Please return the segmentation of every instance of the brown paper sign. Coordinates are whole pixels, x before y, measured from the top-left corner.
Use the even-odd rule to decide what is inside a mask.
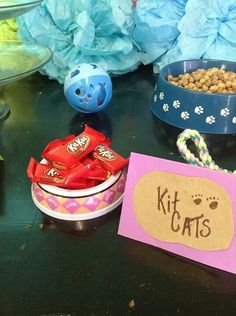
[[[162,241],[169,242],[177,242],[197,249],[211,251],[227,249],[231,243],[234,233],[234,229],[232,211],[232,204],[229,196],[223,188],[208,179],[171,174],[167,172],[153,171],[141,177],[136,184],[134,189],[133,200],[134,210],[138,221],[145,231],[154,237]]]

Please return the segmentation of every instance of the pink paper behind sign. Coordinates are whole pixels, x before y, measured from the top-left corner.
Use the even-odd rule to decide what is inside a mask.
[[[188,177],[195,177],[208,179],[214,182],[218,185],[222,187],[229,196],[231,200],[233,208],[233,214],[234,228],[236,217],[235,213],[236,209],[236,196],[235,192],[236,188],[236,176],[232,174],[228,174],[218,171],[212,171],[206,168],[202,168],[188,165],[183,163],[175,162],[154,157],[135,153],[132,153],[130,159],[121,215],[119,226],[118,234],[139,241],[146,243],[196,261],[214,267],[236,274],[236,238],[234,233],[233,239],[228,249],[221,251],[204,251],[192,248],[178,243],[166,242],[161,241],[153,237],[145,231],[139,224],[136,217],[133,205],[133,193],[136,184],[141,177],[153,171],[161,171],[181,175]]]

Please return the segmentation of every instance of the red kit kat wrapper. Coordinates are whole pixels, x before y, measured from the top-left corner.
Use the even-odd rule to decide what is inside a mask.
[[[99,144],[103,142],[110,143],[110,142],[105,135],[85,125],[85,130],[79,135],[72,139],[66,142],[65,141],[57,146],[47,146],[43,152],[42,157],[53,164],[54,162],[58,166],[63,166],[67,168],[71,168],[79,161],[89,153]]]
[[[92,157],[98,160],[101,165],[105,169],[112,173],[110,174],[115,174],[116,172],[121,170],[127,166],[129,162],[129,160],[124,158],[118,154],[110,148],[105,144],[99,144],[92,153]]]
[[[58,186],[58,187],[78,189],[86,188],[86,184],[88,181],[82,177],[86,175],[89,171],[97,165],[97,161],[95,160],[89,164],[85,165],[78,163],[75,168],[65,169],[59,169],[51,164],[41,164],[37,162],[34,158],[31,158],[27,170],[27,174],[33,183],[34,182]]]
[[[44,150],[45,152],[50,151],[59,146],[59,145],[63,145],[73,140],[76,136],[73,134],[71,135],[70,135],[63,139],[57,139],[50,142],[48,144]]]
[[[91,179],[99,181],[103,181],[107,180],[110,176],[111,174],[109,171],[102,167],[100,163],[96,160],[97,161],[97,165],[92,169],[89,171],[88,172],[85,176],[86,179]],[[95,160],[87,156],[81,160],[81,164],[82,163],[86,165],[89,164],[89,165]]]

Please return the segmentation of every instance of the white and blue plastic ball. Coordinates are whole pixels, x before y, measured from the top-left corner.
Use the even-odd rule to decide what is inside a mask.
[[[82,63],[69,72],[65,79],[64,88],[64,93],[66,98],[71,106],[80,112],[87,113],[95,113],[102,110],[107,106],[111,99],[112,95],[112,82],[110,77],[107,72],[98,66],[94,64]]]

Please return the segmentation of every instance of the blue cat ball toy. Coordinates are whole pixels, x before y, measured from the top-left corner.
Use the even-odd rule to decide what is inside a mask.
[[[108,73],[98,66],[94,64],[90,64],[82,63],[69,72],[65,79],[64,88],[64,93],[66,98],[71,106],[80,112],[87,113],[95,113],[102,110],[107,106],[111,99],[112,95],[112,82]]]

